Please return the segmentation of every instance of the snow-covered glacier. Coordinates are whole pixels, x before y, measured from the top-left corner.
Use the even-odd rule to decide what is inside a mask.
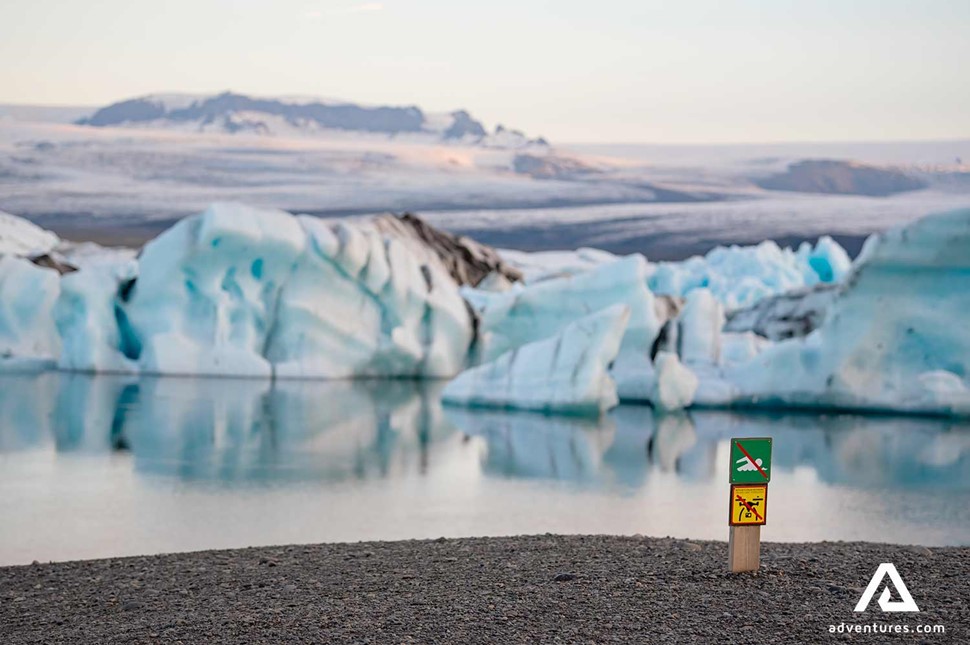
[[[218,204],[180,222],[133,254],[72,250],[53,235],[7,216],[0,224],[0,369],[44,368],[125,373],[339,379],[364,377],[456,379],[445,392],[452,403],[594,413],[623,400],[670,410],[694,406],[791,406],[970,415],[970,330],[970,209],[940,214],[872,238],[854,264],[834,241],[826,238],[792,251],[771,243],[718,249],[680,263],[652,263],[639,254],[621,257],[585,249],[576,255],[507,253],[508,269],[476,259],[476,280],[465,281],[458,256],[472,247],[435,245],[403,228],[372,219],[328,220],[232,204]]]

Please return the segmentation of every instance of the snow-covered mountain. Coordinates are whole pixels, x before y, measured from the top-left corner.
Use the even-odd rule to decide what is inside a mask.
[[[546,143],[540,139],[530,139],[521,132],[498,125],[491,133],[465,110],[458,110],[447,113],[427,113],[417,106],[369,106],[339,101],[309,98],[262,98],[227,92],[215,95],[155,94],[120,101],[101,108],[86,117],[77,120],[76,124],[100,127],[131,126],[204,132],[285,135],[339,131],[397,136],[405,135],[430,137],[437,140],[479,144],[498,147],[515,147],[532,143]]]

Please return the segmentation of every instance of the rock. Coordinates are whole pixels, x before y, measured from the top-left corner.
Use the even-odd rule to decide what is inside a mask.
[[[435,228],[414,214],[406,213],[399,217],[388,215],[375,218],[376,227],[384,233],[398,236],[419,242],[434,253],[459,285],[477,286],[488,274],[497,273],[512,283],[522,280],[521,272],[505,263],[495,249],[463,236],[459,237]]]
[[[560,572],[552,579],[557,582],[571,581],[576,579],[579,577],[575,574],[566,572]]]
[[[38,266],[55,270],[62,275],[73,272],[78,270],[77,267],[62,258],[58,258],[48,253],[41,254],[32,256],[28,258],[32,263]]]
[[[741,332],[750,331],[765,338],[775,341],[806,336],[821,325],[829,308],[839,291],[839,285],[820,283],[813,287],[794,290],[780,295],[766,297],[750,307],[738,309],[728,313],[724,331],[729,332]]]

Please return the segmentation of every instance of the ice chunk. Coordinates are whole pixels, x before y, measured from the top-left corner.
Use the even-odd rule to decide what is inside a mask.
[[[720,362],[721,348],[721,333],[725,320],[723,308],[708,289],[697,289],[688,294],[684,308],[679,317],[680,356],[686,364],[716,364]]]
[[[758,355],[763,349],[771,345],[770,341],[752,332],[725,332],[720,334],[720,365],[726,365],[744,363]]]
[[[503,259],[512,266],[522,272],[527,283],[533,283],[555,277],[562,277],[585,272],[601,265],[614,262],[620,257],[608,252],[597,249],[584,247],[574,250],[526,252],[516,250],[502,249],[500,253]]]
[[[52,311],[60,290],[57,271],[36,266],[27,260],[10,255],[0,255],[0,369],[23,369],[38,362],[54,362],[60,351],[59,337],[53,321]]]
[[[490,362],[463,372],[444,389],[443,396],[446,402],[476,406],[499,407],[575,413],[598,413],[616,405],[618,400],[614,383],[607,368],[617,355],[630,315],[629,307],[619,303],[567,325],[555,336],[528,344],[509,351]]]
[[[147,245],[139,260],[139,276],[122,311],[138,349],[130,355],[146,373],[337,378],[358,377],[451,377],[464,367],[473,334],[471,316],[455,284],[434,253],[420,247],[419,241],[393,237],[370,222],[343,222],[332,225],[320,219],[230,204],[216,204],[201,214],[181,221]]]
[[[463,293],[480,314],[480,352],[484,361],[489,361],[510,350],[557,333],[567,325],[591,313],[616,304],[625,304],[630,310],[630,318],[620,351],[612,370],[620,397],[625,400],[649,400],[653,379],[650,350],[663,322],[659,314],[668,311],[667,306],[660,306],[646,285],[647,264],[642,256],[632,255],[575,275],[549,279],[522,287],[517,285],[507,292],[491,293],[464,288]]]
[[[801,243],[796,256],[797,261],[801,264],[806,275],[806,283],[811,284],[817,281],[823,283],[838,283],[848,274],[851,269],[852,262],[845,250],[829,236],[821,236],[813,248],[808,242]]]
[[[104,263],[91,266],[62,276],[60,294],[54,309],[54,316],[61,339],[61,350],[58,365],[61,369],[70,370],[112,372],[138,372],[136,360],[140,351],[140,342],[131,328],[119,291],[123,282],[130,285],[138,269],[134,260],[122,261],[116,264]]]
[[[810,288],[804,288],[764,298],[752,306],[732,311],[729,315],[724,330],[734,332],[752,331],[770,340],[783,340],[789,338],[803,337],[821,325],[829,308],[837,295],[840,285],[820,283]]]
[[[514,283],[509,280],[506,276],[499,272],[493,271],[484,277],[480,283],[476,287],[478,290],[488,292],[502,292],[510,290]]]
[[[341,378],[359,376],[403,376],[452,377],[464,367],[472,337],[471,317],[454,281],[442,265],[413,251],[405,241],[385,235],[377,228],[364,223],[338,224],[333,228],[317,218],[303,217],[299,220],[309,239],[306,253],[297,262],[280,297],[277,310],[277,323],[267,344],[266,357],[275,364],[277,376]]]
[[[970,337],[964,324],[970,308],[970,208],[925,218],[903,228],[895,229],[869,242],[845,285],[832,304],[823,324],[805,338],[779,342],[746,363],[725,367],[720,377],[727,403],[736,403],[872,409],[959,414],[970,414],[970,389],[966,389],[970,368]]]
[[[127,309],[128,318],[141,339],[142,351],[139,358],[143,371],[150,373],[269,376],[272,368],[263,355],[274,321],[281,288],[303,251],[306,239],[295,217],[281,211],[261,210],[234,204],[215,204],[200,215],[184,219],[146,245],[140,259],[138,281]]]
[[[814,247],[805,243],[797,253],[788,248],[782,249],[775,242],[766,241],[754,246],[715,247],[703,257],[697,256],[681,262],[662,262],[655,265],[649,279],[650,289],[657,294],[685,296],[695,289],[706,288],[728,309],[751,306],[763,298],[819,283],[839,282],[848,273],[851,263],[845,251],[832,238],[822,237]]]
[[[29,256],[49,253],[60,241],[57,235],[34,224],[27,220],[5,212],[0,211],[0,254],[5,254],[21,256]]]
[[[652,397],[652,402],[655,408],[666,411],[680,410],[689,406],[693,401],[698,385],[698,379],[692,371],[680,363],[676,354],[665,352],[660,352],[655,359],[656,371],[655,391]]]

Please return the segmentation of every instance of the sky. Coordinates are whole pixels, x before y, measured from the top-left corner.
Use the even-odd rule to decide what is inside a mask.
[[[0,14],[0,103],[96,105],[155,92],[213,93],[225,90],[262,95],[312,95],[372,104],[417,105],[430,112],[464,108],[490,126],[500,123],[560,142],[669,143],[949,139],[970,137],[970,0],[678,0],[492,0],[483,3],[458,0],[274,0],[151,0],[2,0]]]

